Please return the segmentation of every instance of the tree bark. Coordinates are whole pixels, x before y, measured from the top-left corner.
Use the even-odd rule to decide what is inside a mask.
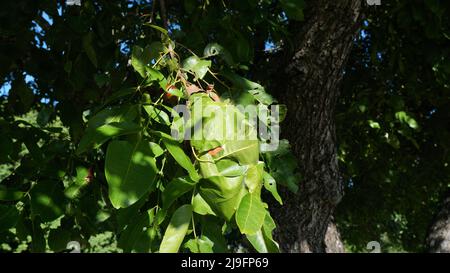
[[[299,184],[299,194],[294,194],[284,191],[286,203],[283,207],[275,208],[274,214],[279,227],[276,235],[283,252],[343,252],[343,246],[335,225],[330,220],[336,207],[343,195],[343,188],[337,162],[334,111],[347,59],[353,43],[353,38],[359,28],[362,0],[341,0],[337,1],[317,0],[307,2],[306,18],[299,26],[300,34],[296,36],[293,54],[285,56],[285,67],[280,76],[284,85],[278,86],[278,99],[288,107],[289,111],[282,132],[293,145],[293,150],[298,160],[300,171],[303,177]]]
[[[333,220],[331,220],[328,225],[325,236],[324,240],[325,246],[325,252],[330,253],[341,253],[345,252],[344,245],[341,239],[340,233],[339,232]]]
[[[440,209],[433,222],[429,230],[426,242],[427,248],[429,252],[438,253],[450,253],[450,195],[447,196],[442,204]]]

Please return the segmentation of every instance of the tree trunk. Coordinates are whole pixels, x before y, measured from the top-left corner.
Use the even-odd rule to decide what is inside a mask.
[[[359,27],[361,12],[361,0],[342,0],[336,1],[316,0],[307,2],[306,17],[299,27],[300,33],[295,39],[294,53],[286,58],[284,71],[279,76],[284,84],[278,92],[280,101],[288,106],[288,114],[282,132],[293,145],[293,150],[297,158],[303,179],[299,183],[299,193],[295,195],[286,191],[284,193],[286,203],[283,207],[273,209],[279,227],[277,237],[283,252],[321,252],[330,251],[343,252],[343,247],[335,226],[330,220],[336,206],[343,196],[343,188],[337,161],[334,116],[334,111],[347,59],[353,43],[353,39]]]
[[[429,230],[429,233],[427,237],[426,244],[429,252],[438,253],[450,253],[450,195],[447,195]]]

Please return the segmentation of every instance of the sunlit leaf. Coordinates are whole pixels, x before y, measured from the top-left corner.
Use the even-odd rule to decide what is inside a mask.
[[[174,213],[166,230],[160,246],[159,252],[164,253],[174,253],[178,252],[179,248],[180,247],[188,229],[189,225],[191,221],[192,213],[192,205],[183,205],[177,209]]]

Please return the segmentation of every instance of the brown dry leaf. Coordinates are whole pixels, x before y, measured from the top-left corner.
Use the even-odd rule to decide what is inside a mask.
[[[189,84],[186,88],[186,90],[189,96],[192,94],[203,90],[197,86],[198,85],[192,84],[190,86]]]
[[[224,149],[220,146],[218,147],[217,147],[208,151],[208,155],[209,153],[211,156],[215,156],[216,155],[221,151]]]

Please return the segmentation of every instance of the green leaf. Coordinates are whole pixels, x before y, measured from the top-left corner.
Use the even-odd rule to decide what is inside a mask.
[[[148,26],[157,30],[163,34],[166,35],[168,35],[168,31],[165,29],[159,26],[153,24],[145,23],[144,25]]]
[[[185,248],[189,249],[190,252],[195,253],[214,253],[213,249],[214,243],[207,238],[206,239],[203,235],[201,237],[188,240],[184,245]]]
[[[186,98],[186,97],[183,91],[179,89],[175,88],[172,87],[167,90],[167,89],[164,91],[174,96],[181,98]]]
[[[130,220],[129,223],[125,229],[120,235],[118,242],[118,246],[124,250],[124,252],[129,252],[148,253],[150,250],[152,241],[155,239],[154,229],[150,228],[151,222],[148,213],[143,213]]]
[[[204,52],[204,57],[208,57],[217,56],[221,57],[225,62],[227,64],[230,66],[234,66],[236,64],[235,63],[231,54],[231,53],[218,43],[210,43],[205,47]]]
[[[201,79],[205,76],[208,71],[208,70],[211,65],[211,61],[207,60],[203,60],[196,56],[191,56],[184,60],[182,65],[183,69],[193,72],[195,74],[196,78]]]
[[[223,220],[216,217],[201,217],[201,234],[202,234],[201,238],[207,241],[212,243],[212,251],[215,253],[225,253],[229,252],[228,249],[228,244],[223,234],[222,230],[223,224]]]
[[[10,161],[10,157],[13,152],[14,147],[14,143],[10,137],[9,136],[5,136],[1,138],[0,139],[0,164],[2,164]],[[4,129],[0,127],[2,131]]]
[[[136,133],[140,130],[140,126],[134,123],[129,122],[125,121],[120,123],[113,122],[115,123],[106,124],[96,128],[95,130],[91,130],[87,131],[80,142],[79,146],[77,150],[77,154],[80,154],[87,150],[91,148],[96,149],[108,140],[113,137],[129,134]]]
[[[159,71],[148,66],[147,66],[143,69],[145,69],[145,73],[146,79],[145,83],[146,85],[150,85],[154,82],[158,82],[163,80],[164,79],[164,75],[160,72]]]
[[[304,19],[304,15],[303,11],[305,6],[305,4],[304,0],[280,0],[280,3],[288,18],[291,19],[299,21],[303,21]]]
[[[161,124],[169,125],[171,124],[170,119],[167,113],[151,105],[146,105],[144,106],[143,107],[145,111],[146,111],[150,118]]]
[[[281,198],[279,194],[278,193],[275,179],[268,173],[266,172],[265,171],[263,175],[264,183],[264,188],[271,193],[273,197],[277,200],[280,205],[284,204],[283,203]]]
[[[220,173],[221,176],[230,177],[232,177],[241,176],[245,174],[249,168],[249,166],[247,165],[240,165],[235,161],[228,159],[221,159],[223,160],[219,160],[216,164],[217,168]]]
[[[145,198],[141,198],[141,199],[129,207],[123,208],[116,210],[117,227],[117,231],[120,232],[124,230],[131,222],[135,222],[135,219],[139,217],[141,214],[140,210],[141,210],[147,199]]]
[[[151,151],[152,151],[154,157],[158,157],[164,154],[164,151],[159,144],[153,142],[149,142]]]
[[[280,123],[284,121],[287,115],[287,106],[283,104],[279,104],[278,107],[279,107],[278,111],[279,109],[279,118],[278,122],[280,122]]]
[[[132,87],[128,88],[124,88],[116,91],[111,94],[111,95],[107,97],[104,103],[104,105],[107,105],[121,98],[135,93],[137,89],[138,88]]]
[[[245,187],[243,176],[232,177],[214,176],[214,174],[218,172],[216,165],[212,163],[205,163],[201,162],[200,166],[204,179],[201,180],[199,184],[199,192],[204,199],[214,211],[217,214],[227,220],[231,219],[239,205],[239,203],[247,191]]]
[[[259,230],[254,234],[252,235],[246,235],[246,237],[255,249],[256,250],[260,253],[269,253],[268,246],[267,248],[265,240],[262,230],[263,229]]]
[[[254,248],[260,253],[279,253],[279,248],[278,244],[274,241],[272,236],[272,232],[276,227],[274,222],[269,213],[266,213],[263,226],[256,234],[252,235],[245,235]]]
[[[245,184],[247,187],[250,193],[254,193],[258,195],[261,193],[261,189],[263,184],[263,182],[264,162],[259,162],[258,164],[250,166],[245,177]]]
[[[146,66],[147,68],[150,63],[151,59],[151,52],[148,50],[144,50],[142,47],[135,45],[132,49],[131,63],[136,72],[138,72],[142,78],[146,78],[147,77]]]
[[[166,230],[162,241],[160,247],[160,253],[174,253],[178,252],[180,246],[186,234],[191,220],[192,214],[192,205],[183,205],[177,209],[174,213]]]
[[[171,206],[172,203],[184,194],[189,191],[194,190],[193,189],[197,182],[192,180],[188,177],[179,177],[174,179],[165,187],[165,188],[162,195],[163,206],[166,210],[167,209]]]
[[[167,50],[161,42],[154,42],[144,48],[137,46],[138,45],[133,46],[132,50],[131,63],[134,69],[139,73],[141,77],[147,79],[146,83],[148,84],[153,81],[159,81],[165,78],[159,71],[155,69],[150,65],[152,60],[159,59],[160,54]]]
[[[13,109],[14,107],[15,113],[25,113],[29,111],[35,99],[35,96],[32,90],[25,82],[22,78],[13,81],[8,97],[8,102]]]
[[[400,111],[395,113],[395,116],[400,122],[408,124],[409,127],[413,129],[418,129],[418,124],[414,118],[413,118],[405,112],[404,111]]]
[[[108,140],[113,137],[122,135],[135,133],[140,130],[140,126],[132,121],[138,116],[137,106],[123,106],[119,107],[107,108],[101,111],[91,118],[90,118],[85,132],[80,142],[76,152],[78,155],[92,148],[96,149]]]
[[[260,195],[248,193],[242,199],[236,212],[236,222],[241,232],[241,233],[251,235],[256,234],[261,228],[264,222],[266,211],[262,202],[259,196]]]
[[[51,229],[48,236],[48,244],[50,248],[51,249],[56,252],[59,252],[65,250],[67,246],[67,243],[71,241],[71,235],[70,231],[61,226],[56,229]]]
[[[36,253],[44,253],[46,248],[46,241],[44,231],[41,226],[41,222],[38,217],[37,217],[32,220],[32,230],[31,234],[32,238],[31,247],[31,252]]]
[[[168,52],[168,49],[163,43],[159,41],[155,41],[155,42],[150,43],[150,45],[146,46],[146,50],[149,50],[150,52],[150,56],[151,60],[156,60],[165,53]]]
[[[93,65],[97,68],[98,66],[97,56],[93,45],[94,33],[92,32],[90,32],[84,36],[82,40],[82,42],[83,48],[86,54]]]
[[[252,90],[248,90],[249,93],[259,102],[263,104],[268,105],[272,104],[274,101],[273,97],[264,90],[266,89],[254,89]]]
[[[51,116],[53,112],[53,110],[47,107],[45,107],[40,110],[36,119],[37,124],[41,127],[45,127],[48,123],[50,120]]]
[[[231,81],[234,86],[238,89],[248,92],[254,97],[254,99],[263,104],[268,105],[272,104],[277,101],[270,95],[265,91],[264,87],[257,83],[249,80],[233,72],[226,70],[222,70],[221,74],[230,81]]]
[[[162,140],[165,146],[169,152],[179,165],[188,171],[190,178],[195,181],[198,181],[200,178],[195,168],[190,159],[185,153],[178,142],[172,139],[169,135],[162,133],[160,134],[163,136]]]
[[[87,178],[89,174],[89,169],[84,167],[80,166],[76,168],[76,171],[77,175],[74,182],[69,185],[65,190],[64,192],[65,196],[71,199],[72,199],[78,196],[80,191],[83,187],[87,185],[86,177]]]
[[[263,154],[267,166],[269,170],[269,174],[273,177],[278,184],[288,187],[292,192],[296,193],[298,190],[298,183],[301,178],[297,171],[298,167],[296,158],[291,151],[289,142],[284,139],[280,140],[278,149],[274,151],[267,152]]]
[[[201,215],[216,215],[209,205],[202,197],[198,192],[194,197],[192,202],[193,212],[194,212]]]
[[[66,199],[63,192],[63,185],[61,181],[53,180],[39,180],[30,192],[31,200],[30,199],[31,209],[31,213],[33,217],[39,216],[43,222],[49,222],[55,219],[64,214],[67,200]]]
[[[20,200],[23,196],[26,193],[21,191],[20,191],[0,185],[0,201],[13,201]]]
[[[256,130],[248,121],[243,113],[240,112],[237,108],[230,104],[212,101],[208,96],[204,94],[192,95],[191,127],[194,127],[194,134],[191,140],[191,145],[200,153],[202,153],[218,147],[222,147],[222,151],[215,156],[213,160],[217,160],[226,158],[236,160],[240,165],[255,164],[258,162],[259,154],[259,143]],[[195,126],[202,118],[202,128],[196,128]],[[197,112],[201,110],[201,114]]]
[[[369,126],[372,128],[376,129],[380,129],[381,127],[379,123],[375,121],[371,120],[368,120]]]
[[[113,141],[108,146],[105,164],[105,174],[109,187],[109,197],[114,208],[123,208],[131,205],[138,201],[141,197],[149,192],[155,182],[156,175],[158,171],[156,165],[155,159],[149,143],[145,141],[138,141],[134,143],[130,143],[126,141]]]
[[[15,226],[19,219],[20,214],[18,209],[17,209],[15,205],[0,205],[0,232],[3,231],[7,230]]]

